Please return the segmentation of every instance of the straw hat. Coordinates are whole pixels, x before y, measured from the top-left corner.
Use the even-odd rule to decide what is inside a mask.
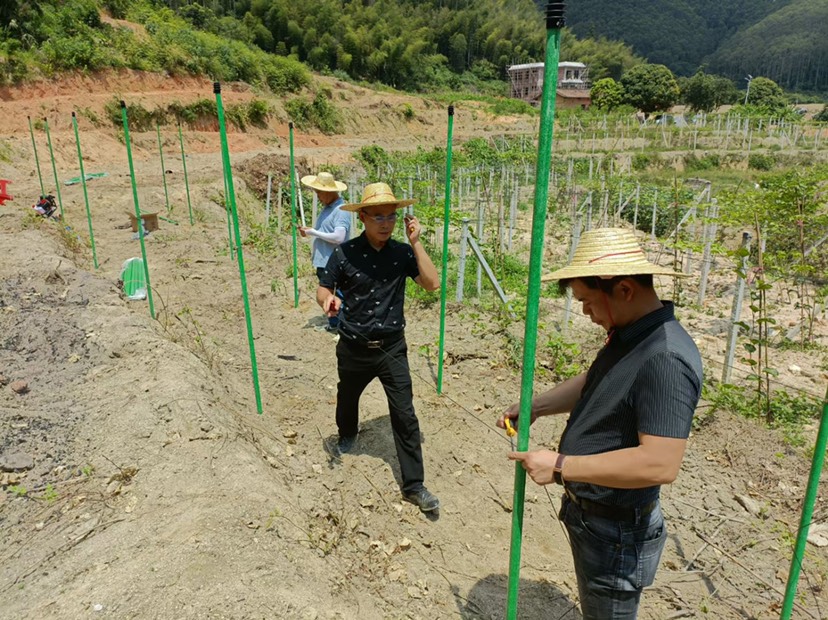
[[[681,277],[686,275],[648,261],[645,252],[637,241],[633,232],[625,229],[611,228],[601,228],[583,232],[570,265],[542,277],[542,281],[549,281],[585,277],[611,278],[617,276],[647,274]]]
[[[335,180],[332,174],[328,172],[321,172],[317,175],[309,175],[301,178],[301,183],[305,186],[315,190],[340,193],[348,189],[346,184]]]
[[[413,204],[416,200],[400,200],[396,199],[389,185],[385,183],[380,182],[367,185],[364,189],[362,201],[359,203],[346,204],[340,208],[345,211],[359,211],[360,209],[372,206],[384,206],[393,205],[397,208],[401,208]]]

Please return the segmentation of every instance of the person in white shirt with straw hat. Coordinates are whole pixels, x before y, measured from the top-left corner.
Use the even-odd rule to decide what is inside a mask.
[[[321,276],[334,249],[339,245],[349,239],[350,233],[351,217],[349,213],[342,211],[344,201],[339,194],[347,189],[346,184],[336,180],[330,172],[320,172],[319,174],[304,176],[301,180],[302,185],[315,191],[322,208],[313,227],[299,226],[299,232],[304,237],[313,237],[312,263],[316,270],[317,278]],[[338,328],[339,316],[328,317],[327,331],[335,332]]]
[[[543,279],[558,281],[561,292],[571,288],[574,298],[583,304],[583,313],[607,332],[607,340],[588,370],[533,398],[530,424],[542,416],[570,412],[557,451],[545,449],[510,453],[509,458],[520,462],[534,482],[542,485],[557,483],[564,487],[560,516],[568,532],[579,589],[579,598],[584,620],[635,619],[643,588],[652,584],[667,537],[659,500],[660,485],[672,483],[679,472],[702,384],[702,361],[694,341],[675,319],[673,303],[660,300],[653,286],[653,275],[677,277],[684,275],[649,261],[631,230],[604,228],[583,233],[570,264]],[[519,407],[516,403],[506,410],[496,424],[505,428],[505,419],[517,420]]]

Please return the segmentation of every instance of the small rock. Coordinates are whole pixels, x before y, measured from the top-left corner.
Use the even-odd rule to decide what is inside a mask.
[[[203,422],[200,426],[200,428],[203,432],[208,433],[212,430],[213,430],[214,426],[209,422]]]
[[[9,381],[8,378],[3,375],[0,374],[0,386],[4,386],[8,384]]]
[[[411,544],[411,540],[406,537],[401,540],[398,544],[399,548],[402,550],[406,550],[410,548],[412,543]]]
[[[17,380],[12,382],[9,386],[14,392],[21,395],[25,394],[29,391],[28,382],[21,380]]]
[[[31,470],[34,466],[34,459],[28,454],[21,452],[14,452],[0,455],[0,471],[11,472],[25,470]]]
[[[97,612],[99,612],[103,610],[104,609],[103,605],[99,604],[95,604],[93,607],[93,610]]]
[[[802,371],[801,367],[795,364],[791,364],[788,368],[788,370],[791,374],[795,375],[799,375],[803,372]]]
[[[45,524],[45,523],[41,521],[35,524],[35,530],[39,531],[42,530]]]
[[[76,354],[72,354],[68,359],[68,362],[72,363],[76,363],[80,360],[80,356]]]
[[[283,432],[283,437],[287,438],[288,439],[296,438],[298,434],[295,430],[287,430]]]
[[[823,547],[828,546],[828,524],[824,523],[820,523],[811,526],[808,533],[807,540],[810,543],[818,547]]]
[[[762,510],[759,504],[754,500],[748,496],[736,494],[734,495],[734,499],[753,516],[758,517],[762,515]]]

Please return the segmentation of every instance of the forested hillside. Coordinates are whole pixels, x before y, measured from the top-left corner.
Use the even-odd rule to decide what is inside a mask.
[[[579,0],[567,6],[567,24],[578,37],[606,37],[628,43],[634,51],[652,63],[664,64],[680,75],[690,75],[703,66],[740,81],[748,74],[767,76],[789,90],[828,91],[828,72],[825,68],[828,57],[828,0],[630,0],[620,3],[597,0]],[[541,7],[547,4],[542,0],[535,1]]]

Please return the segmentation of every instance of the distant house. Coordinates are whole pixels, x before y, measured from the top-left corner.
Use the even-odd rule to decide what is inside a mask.
[[[590,83],[588,79],[588,69],[585,64],[576,62],[560,62],[558,66],[558,76],[556,96],[556,108],[587,108],[591,105],[590,93]],[[539,105],[542,94],[545,71],[544,63],[530,63],[510,66],[507,70],[510,82],[510,97],[521,99],[533,105]]]

